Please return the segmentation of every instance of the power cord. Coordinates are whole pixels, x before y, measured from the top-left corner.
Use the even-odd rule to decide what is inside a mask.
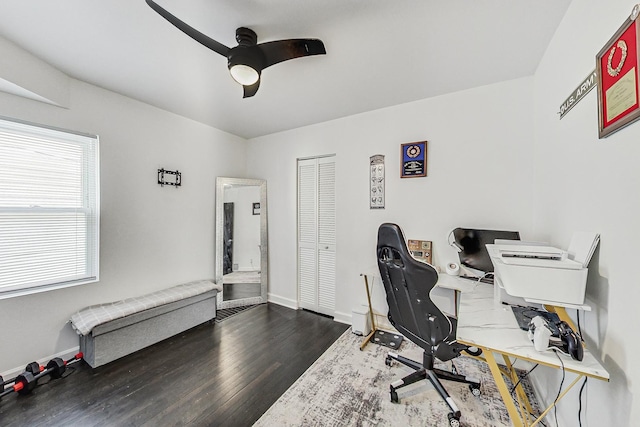
[[[514,392],[517,387],[523,379],[524,379],[540,365],[536,364],[528,371],[521,376],[518,376],[518,381],[513,386],[510,391],[510,393],[512,396]],[[543,427],[547,427],[543,420],[538,421]],[[535,418],[538,416],[530,412],[531,416]]]
[[[579,407],[578,414],[579,426],[582,427],[581,413],[582,411],[582,394],[584,389],[587,382],[588,377],[585,377],[582,385],[579,392]]]
[[[588,377],[585,377],[579,392],[579,405],[578,414],[579,426],[582,427],[582,422],[581,418],[582,412],[582,394],[584,390],[587,383]],[[580,320],[580,310],[576,308],[576,313],[578,332],[581,341],[583,341]]]
[[[577,325],[578,330],[577,332],[581,342],[584,342],[584,339],[582,338],[582,334],[580,320],[580,310],[578,309],[576,309],[576,313]],[[584,316],[584,313],[583,314]]]
[[[510,392],[512,394],[513,394],[515,390],[522,380],[525,378],[534,370],[539,366],[539,364],[535,364],[530,370],[526,372],[521,376],[518,376],[519,378],[517,382],[513,386]]]
[[[557,403],[562,390],[563,384],[565,380],[565,367],[563,362],[556,349],[554,348],[553,350],[555,355],[556,355],[560,362],[562,369],[562,378],[557,395],[555,399],[553,404],[554,406],[554,415],[556,423],[556,427],[558,427],[557,408]]]
[[[481,283],[484,278],[490,276],[494,276],[495,278],[494,272],[486,272],[483,274],[475,280],[475,284],[473,289],[475,290],[476,287]],[[494,286],[496,286],[495,283]]]

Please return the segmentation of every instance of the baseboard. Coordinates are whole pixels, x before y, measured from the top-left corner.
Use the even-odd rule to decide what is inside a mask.
[[[67,360],[73,358],[79,351],[79,346],[77,346],[58,353],[35,360],[41,365],[46,366],[48,362],[52,359],[58,357]],[[11,369],[2,373],[1,374],[5,380],[16,377],[18,375],[24,372],[27,364],[33,361],[25,361],[25,363],[23,366]]]
[[[297,300],[286,298],[270,293],[269,294],[268,292],[267,297],[268,302],[269,302],[289,308],[296,310],[299,308],[298,305]]]
[[[350,325],[352,325],[352,317],[351,313],[344,313],[336,311],[335,313],[334,311],[334,321],[345,324]]]

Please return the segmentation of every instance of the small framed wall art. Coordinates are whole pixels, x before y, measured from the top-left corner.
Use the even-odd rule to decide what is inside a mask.
[[[427,141],[407,143],[401,145],[401,178],[422,177],[427,176]]]
[[[632,14],[605,45],[596,56],[599,122],[599,138],[603,138],[635,121],[640,118],[639,85],[640,75],[639,48],[640,20],[638,16],[640,12],[640,6],[636,5],[633,9]]]
[[[160,169],[158,169],[158,182],[163,188],[165,184],[166,185],[173,186],[177,188],[181,186],[181,174],[178,170],[174,171],[166,170],[163,168]]]
[[[254,202],[256,203],[252,203],[252,209],[253,215],[260,215],[260,202]]]
[[[370,157],[370,209],[384,209],[385,205],[385,174],[384,155],[375,155]]]

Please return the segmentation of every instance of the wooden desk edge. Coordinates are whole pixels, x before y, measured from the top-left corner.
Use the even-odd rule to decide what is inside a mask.
[[[512,357],[516,359],[528,361],[528,362],[538,364],[556,369],[563,369],[562,366],[552,364],[542,361],[521,356],[513,353],[501,351],[481,346],[476,343],[466,341],[458,339],[456,341],[462,344],[468,345],[473,347],[482,348],[483,352],[488,351],[507,356]],[[578,375],[582,375],[588,377],[608,382],[610,381],[610,377],[607,371],[603,368],[607,374],[607,376],[604,376],[593,373],[583,371],[567,367],[565,367],[564,370]]]

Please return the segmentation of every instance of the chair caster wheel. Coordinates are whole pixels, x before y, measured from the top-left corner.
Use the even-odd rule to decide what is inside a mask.
[[[395,390],[391,389],[390,392],[390,399],[392,403],[399,403],[399,400],[397,392]]]
[[[460,422],[458,417],[453,413],[449,413],[448,416],[449,423],[451,427],[460,427]]]
[[[392,366],[393,362],[393,359],[389,356],[388,355],[385,359],[385,365],[390,366]]]
[[[477,397],[481,395],[481,391],[479,386],[477,386],[469,385],[469,388],[472,394]]]

